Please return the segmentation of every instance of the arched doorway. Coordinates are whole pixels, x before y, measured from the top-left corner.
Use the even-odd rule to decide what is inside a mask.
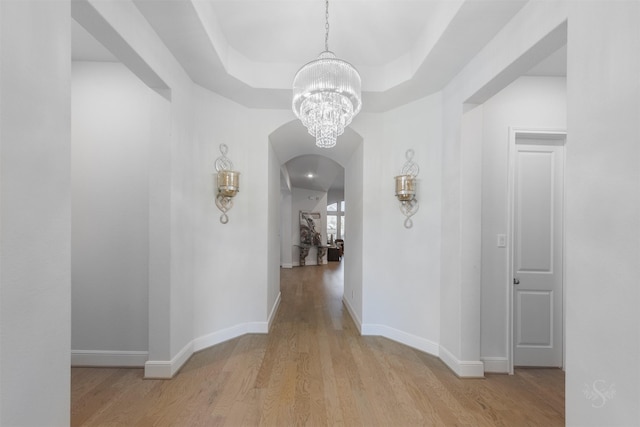
[[[349,127],[338,139],[337,145],[330,149],[317,148],[312,138],[298,121],[292,121],[282,125],[269,135],[269,142],[275,158],[269,162],[269,176],[273,179],[279,175],[286,182],[288,173],[282,170],[284,165],[290,160],[302,157],[317,156],[323,164],[332,164],[328,160],[344,168],[344,200],[346,208],[345,227],[349,234],[349,255],[348,261],[345,260],[344,271],[345,285],[343,298],[348,306],[362,307],[362,285],[362,197],[363,175],[362,162],[363,152],[360,148],[363,141],[362,136]],[[297,224],[298,218],[291,218],[291,209],[281,209],[283,198],[282,185],[276,190],[275,185],[271,185],[268,203],[270,212],[278,212],[280,218],[289,223],[294,219]],[[290,247],[295,244],[282,226],[281,220],[278,229],[274,230],[270,229],[269,246],[270,252],[276,251],[279,255],[284,247]],[[269,257],[269,267],[270,275],[279,270],[282,260]],[[361,301],[353,301],[354,297]],[[290,264],[293,265],[293,256]]]

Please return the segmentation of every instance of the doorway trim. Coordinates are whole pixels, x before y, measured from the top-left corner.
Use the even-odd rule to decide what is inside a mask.
[[[509,127],[508,158],[507,218],[508,240],[507,263],[507,278],[506,283],[507,291],[508,313],[507,343],[508,371],[510,375],[514,375],[514,340],[513,336],[514,326],[514,310],[513,297],[514,291],[512,281],[514,274],[513,268],[514,252],[514,221],[513,216],[514,212],[515,184],[515,158],[517,138],[545,139],[551,141],[563,141],[565,151],[562,161],[566,164],[566,152],[567,134],[566,129],[538,128],[529,128]],[[563,320],[562,331],[562,346],[563,350],[562,361],[562,367],[564,371],[566,352],[566,306],[565,265],[565,255],[562,259],[563,268],[562,277],[562,316]],[[563,227],[562,237],[564,254],[565,228]],[[566,200],[566,191],[563,191],[563,199]],[[564,224],[565,214],[563,209],[562,215]],[[564,181],[562,187],[566,188]]]

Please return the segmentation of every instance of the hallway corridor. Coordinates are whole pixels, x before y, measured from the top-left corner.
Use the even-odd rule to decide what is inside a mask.
[[[532,369],[518,370],[515,375],[489,375],[484,379],[459,379],[437,358],[383,338],[361,337],[342,302],[343,262],[281,270],[281,304],[269,335],[246,335],[196,353],[172,380],[143,380],[143,369],[72,368],[72,425],[101,426],[105,425],[204,426],[281,426],[298,425],[327,426],[412,426],[416,425],[439,426],[459,425],[480,426],[564,426],[564,373],[560,370]]]

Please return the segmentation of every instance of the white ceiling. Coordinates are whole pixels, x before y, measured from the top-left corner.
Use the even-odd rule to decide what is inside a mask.
[[[321,0],[132,0],[139,10],[195,83],[249,107],[288,109],[291,103],[291,84],[296,71],[324,50],[325,22],[325,2]],[[329,47],[338,57],[351,63],[361,72],[363,89],[363,111],[386,111],[441,90],[524,5],[528,0],[331,0],[329,6]],[[302,136],[304,128],[300,126],[286,125],[272,136],[272,142],[280,159],[290,172],[292,185],[307,188],[322,188],[341,174],[330,166],[334,160],[344,166],[354,147],[317,151],[310,136]],[[119,52],[111,53],[74,22],[72,30],[74,60],[116,61]],[[566,50],[561,50],[531,71],[532,75],[565,75]],[[309,172],[319,175],[337,173],[314,184],[302,175]],[[317,161],[305,155],[332,157],[332,162]],[[346,132],[337,142],[357,141]],[[89,33],[100,35],[88,28]]]
[[[212,1],[214,12],[228,45],[251,61],[262,63],[289,63],[301,65],[312,59],[324,49],[325,27],[325,3],[321,1],[236,1]],[[440,6],[437,1],[349,1],[331,0],[329,12],[330,33],[329,48],[348,61],[361,66],[382,66],[409,52],[422,34],[429,19]],[[402,23],[401,32],[397,24]]]
[[[289,176],[290,182],[295,183],[295,187],[327,192],[330,188],[335,191],[344,191],[344,169],[340,164],[326,157],[313,154],[308,154],[300,156],[288,161],[285,165]]]
[[[324,1],[318,0],[133,0],[140,11],[193,80],[197,84],[250,107],[261,108],[290,108],[292,79],[299,68],[316,57],[324,48]],[[528,0],[331,0],[329,8],[330,35],[329,46],[339,58],[352,63],[360,72],[363,84],[363,111],[386,111],[441,90],[523,6]]]

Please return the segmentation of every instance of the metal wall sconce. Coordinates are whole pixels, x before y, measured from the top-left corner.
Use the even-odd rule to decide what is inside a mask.
[[[419,207],[418,200],[415,198],[416,194],[416,186],[417,182],[416,177],[419,172],[419,167],[412,159],[414,155],[414,150],[410,149],[405,152],[406,161],[401,171],[401,175],[395,177],[395,188],[396,196],[401,203],[400,210],[406,217],[404,224],[405,229],[411,228],[413,224],[411,217],[417,212]]]
[[[215,201],[217,207],[223,213],[220,217],[220,222],[224,224],[228,223],[227,211],[233,207],[233,199],[239,191],[239,178],[240,172],[232,170],[233,166],[232,162],[226,157],[228,150],[227,144],[220,144],[219,148],[222,155],[216,159],[215,165],[217,172],[217,193]]]

